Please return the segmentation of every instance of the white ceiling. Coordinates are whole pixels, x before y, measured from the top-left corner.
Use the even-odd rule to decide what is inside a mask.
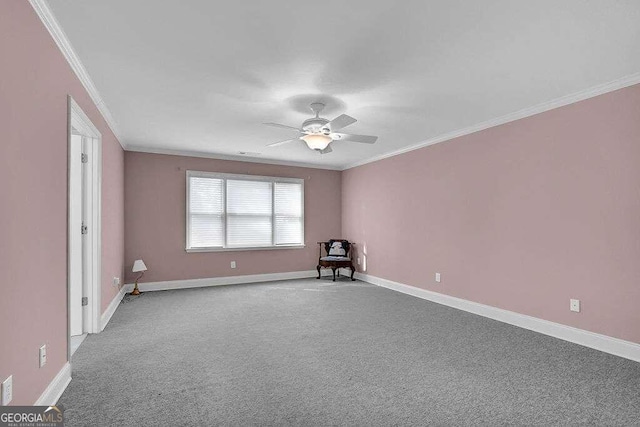
[[[217,156],[238,156],[240,151],[262,153],[255,159],[294,162],[341,169],[445,134],[640,72],[640,1],[598,0],[385,1],[359,0],[302,1],[120,0],[51,0],[47,1],[115,120],[123,145],[139,151],[168,151]],[[318,100],[328,105],[323,115],[330,119],[344,112],[359,120],[344,132],[379,135],[376,145],[341,142],[333,143],[334,152],[323,156],[306,148],[302,142],[271,148],[264,145],[293,136],[288,130],[265,127],[262,122],[277,122],[296,126],[312,115],[307,105]]]

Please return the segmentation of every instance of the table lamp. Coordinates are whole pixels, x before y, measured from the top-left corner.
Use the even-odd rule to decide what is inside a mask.
[[[144,275],[144,273],[147,269],[146,265],[142,259],[139,259],[134,262],[134,264],[131,272],[138,273],[139,271],[140,275],[136,278],[135,283],[135,285],[133,290],[130,295],[140,295],[140,292],[138,288],[138,282],[140,278]]]

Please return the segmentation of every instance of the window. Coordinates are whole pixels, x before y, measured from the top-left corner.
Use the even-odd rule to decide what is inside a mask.
[[[204,172],[187,171],[187,251],[206,251],[263,248],[298,247],[304,245],[304,181],[300,179],[224,174]]]

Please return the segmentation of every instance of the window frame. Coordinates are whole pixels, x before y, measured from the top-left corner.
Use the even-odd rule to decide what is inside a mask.
[[[225,252],[259,250],[290,249],[305,248],[305,215],[304,208],[305,192],[304,179],[299,178],[279,177],[224,173],[188,170],[186,171],[185,220],[186,225],[185,248],[186,252],[190,253],[205,252]],[[227,245],[227,180],[261,181],[271,183],[272,211],[272,244],[268,246],[232,247],[191,247],[191,222],[190,199],[191,194],[190,187],[192,177],[198,177],[224,180],[223,187],[223,199],[224,237],[223,235],[224,244]],[[274,245],[275,239],[275,192],[274,183],[295,183],[301,185],[301,212],[302,240],[302,244],[286,244]]]

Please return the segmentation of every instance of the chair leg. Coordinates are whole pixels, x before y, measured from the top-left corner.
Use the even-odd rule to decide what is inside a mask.
[[[354,281],[357,279],[354,279],[354,275],[355,271],[353,264],[350,265],[351,273],[351,280]]]
[[[332,268],[333,272],[333,280],[335,283],[336,275],[336,268],[334,267]]]
[[[316,267],[318,274],[317,279],[320,279],[321,277],[321,266],[319,265],[317,265],[317,269]]]
[[[338,267],[337,272],[337,277],[340,277],[340,270]]]

